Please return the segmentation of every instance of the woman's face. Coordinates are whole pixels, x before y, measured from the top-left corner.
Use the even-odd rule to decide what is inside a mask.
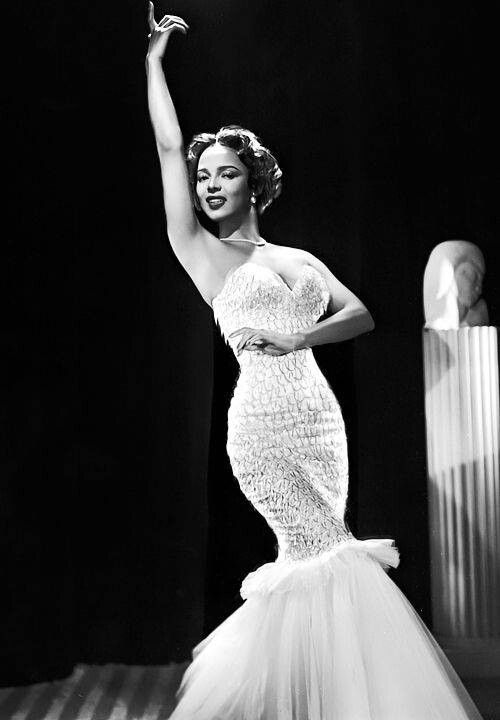
[[[208,217],[216,222],[220,222],[227,219],[244,215],[249,211],[251,193],[248,186],[248,169],[241,161],[236,152],[226,146],[216,143],[208,147],[201,155],[198,162],[196,192],[202,209]]]

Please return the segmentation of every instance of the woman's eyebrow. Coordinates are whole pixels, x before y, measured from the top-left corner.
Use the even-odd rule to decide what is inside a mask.
[[[217,170],[222,170],[231,168],[239,172],[240,170],[236,166],[228,165],[222,165],[217,168]],[[206,168],[200,167],[202,168],[198,168],[198,172],[205,172],[209,173],[209,172]]]

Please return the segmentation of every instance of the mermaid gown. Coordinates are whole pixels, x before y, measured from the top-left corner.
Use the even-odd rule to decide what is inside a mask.
[[[276,560],[247,575],[240,590],[244,603],[193,650],[193,660],[183,676],[172,720],[482,720],[480,715],[448,659],[414,609],[386,572],[400,563],[393,539],[357,540],[345,526],[344,515],[348,491],[348,467],[345,428],[338,401],[316,363],[312,350],[308,348],[273,357],[260,350],[243,352],[237,357],[241,370],[229,408],[227,450],[233,472],[248,500],[264,517],[277,537],[279,552]],[[330,294],[324,278],[314,267],[304,264],[293,289],[272,269],[247,261],[227,274],[222,291],[213,300],[214,315],[225,339],[235,352],[240,336],[228,339],[229,334],[242,327],[262,328],[292,334],[313,324],[326,312]]]

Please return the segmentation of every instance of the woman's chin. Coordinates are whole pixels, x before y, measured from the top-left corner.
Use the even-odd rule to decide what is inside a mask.
[[[208,208],[210,209],[205,210],[205,213],[210,220],[217,222],[219,222],[227,217],[228,217],[228,213],[222,208],[216,209],[212,209]]]
[[[221,208],[213,209],[209,208],[205,208],[204,211],[208,219],[216,223],[219,223],[230,220],[240,222],[244,220],[244,214],[235,210],[231,210],[222,206]]]

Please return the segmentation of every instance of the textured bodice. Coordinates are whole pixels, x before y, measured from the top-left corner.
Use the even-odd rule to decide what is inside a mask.
[[[239,337],[228,339],[230,333],[244,326],[270,330],[283,333],[295,333],[315,323],[328,307],[329,292],[325,279],[315,268],[307,264],[303,265],[293,288],[289,288],[281,276],[269,268],[250,261],[242,264],[228,274],[221,292],[214,298],[212,304],[215,318],[225,339],[234,351],[239,341]],[[265,353],[258,351],[243,353],[237,358],[242,366],[261,362]],[[279,360],[285,356],[275,357],[266,355],[267,360]]]

